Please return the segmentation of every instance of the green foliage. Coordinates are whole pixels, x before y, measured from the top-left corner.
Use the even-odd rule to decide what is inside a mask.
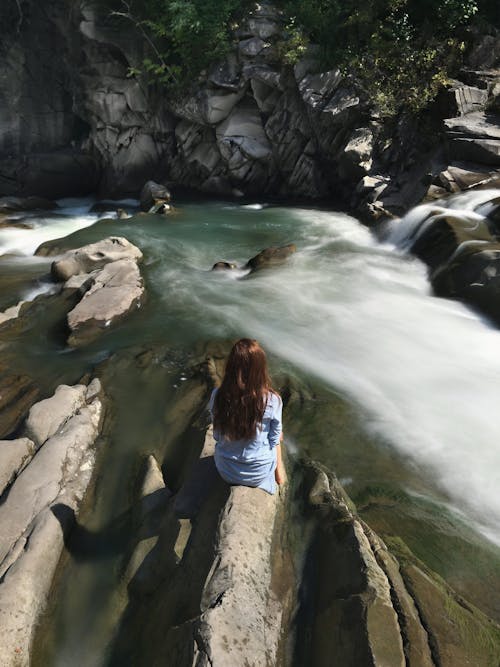
[[[490,0],[366,0],[363,4],[353,0],[284,0],[284,7],[293,18],[293,25],[303,26],[302,35],[320,46],[321,64],[323,68],[339,67],[354,74],[364,85],[368,94],[376,101],[382,114],[393,115],[403,106],[417,112],[426,106],[435,96],[440,87],[454,74],[462,61],[468,35],[466,28],[477,15],[489,19],[492,13]],[[291,49],[284,56],[290,63],[298,59],[293,40],[290,40]]]
[[[194,79],[207,65],[223,56],[229,50],[231,43],[231,30],[233,17],[246,6],[246,2],[239,0],[96,0],[100,5],[104,5],[115,18],[131,21],[144,38],[148,53],[142,64],[142,68],[136,67],[131,69],[129,73],[133,76],[145,72],[151,80],[173,87],[184,86]]]
[[[419,112],[434,98],[438,90],[459,68],[469,37],[468,26],[479,19],[490,21],[498,20],[497,0],[366,0],[362,3],[355,0],[278,0],[287,17],[286,36],[278,45],[283,64],[292,65],[304,56],[310,42],[319,46],[321,66],[326,69],[337,67],[356,76],[384,115],[395,115],[402,107]],[[210,63],[223,57],[231,47],[232,30],[238,19],[254,3],[249,0],[93,0],[105,7],[115,16],[133,23],[144,39],[147,53],[141,67],[131,68],[130,75],[146,74],[151,80],[175,88],[186,88]]]

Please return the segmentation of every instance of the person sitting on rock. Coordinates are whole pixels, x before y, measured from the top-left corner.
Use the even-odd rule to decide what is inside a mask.
[[[230,484],[261,488],[271,494],[275,493],[276,483],[281,484],[285,482],[285,472],[282,460],[280,441],[282,440],[282,399],[272,386],[268,371],[265,353],[256,340],[244,338],[235,343],[228,357],[224,377],[220,387],[212,392],[208,408],[212,416],[216,445],[215,450],[215,463],[220,476]]]

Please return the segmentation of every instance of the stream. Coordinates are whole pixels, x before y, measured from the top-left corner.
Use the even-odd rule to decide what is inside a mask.
[[[256,338],[270,354],[271,370],[276,378],[291,377],[314,397],[307,410],[285,413],[286,444],[292,457],[313,457],[334,470],[374,530],[401,535],[413,551],[475,604],[500,621],[500,423],[497,418],[500,372],[500,331],[461,303],[432,296],[425,265],[405,252],[403,229],[411,228],[415,214],[381,244],[363,224],[345,213],[316,209],[227,202],[177,202],[178,212],[170,218],[138,215],[127,220],[101,219],[89,211],[93,200],[61,200],[59,212],[31,218],[33,229],[0,229],[0,307],[6,308],[19,300],[54,291],[48,275],[52,259],[32,256],[39,243],[61,237],[60,248],[77,247],[111,235],[123,235],[145,253],[142,269],[149,298],[141,309],[86,348],[69,350],[55,328],[61,316],[56,306],[40,307],[38,320],[18,337],[6,336],[0,345],[10,364],[33,377],[47,396],[62,382],[71,383],[112,357],[119,360],[106,387],[114,402],[114,424],[100,451],[92,495],[81,516],[86,528],[100,532],[128,510],[139,458],[153,451],[161,461],[179,435],[172,412],[189,381],[186,371],[194,352],[211,342],[246,336]],[[106,556],[88,560],[65,554],[53,602],[46,616],[47,638],[39,665],[72,665],[77,648],[82,667],[107,664],[106,654],[124,598],[118,584],[123,553],[119,536],[111,539]],[[241,265],[265,247],[295,243],[298,251],[285,265],[246,276],[244,271],[210,272],[211,265],[222,259]],[[127,363],[132,350],[159,349],[153,371],[146,376]],[[135,203],[128,200],[121,204],[133,212]]]

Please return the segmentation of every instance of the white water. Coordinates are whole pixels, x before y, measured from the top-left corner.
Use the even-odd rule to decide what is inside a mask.
[[[8,254],[27,256],[32,256],[38,247],[44,242],[63,237],[93,224],[105,214],[89,212],[96,199],[89,197],[87,198],[66,198],[57,201],[59,208],[49,211],[39,212],[27,216],[26,221],[34,229],[5,228],[0,230],[0,256]],[[138,200],[130,199],[122,200],[107,200],[102,203],[109,203],[111,213],[113,213],[113,206],[120,205],[131,210],[137,208]]]
[[[207,247],[177,246],[181,261],[163,268],[157,277],[158,288],[171,290],[165,298],[169,304],[182,302],[204,317],[210,335],[247,335],[258,338],[266,348],[349,394],[366,412],[366,425],[431,477],[448,496],[453,507],[486,536],[500,545],[500,423],[497,418],[500,395],[500,334],[461,303],[432,297],[425,267],[419,261],[397,251],[393,244],[378,245],[368,230],[346,215],[316,211],[288,209],[298,252],[285,267],[237,281],[231,280],[230,274],[195,275],[191,268],[206,265]],[[269,225],[269,211],[262,211],[263,224]],[[191,267],[183,275],[179,275],[181,265]]]
[[[393,243],[379,244],[365,227],[347,215],[313,210],[211,206],[189,206],[171,225],[135,224],[129,227],[127,236],[144,250],[150,290],[158,293],[179,331],[198,330],[206,337],[244,335],[258,338],[267,349],[349,394],[366,412],[366,428],[378,434],[433,479],[447,495],[453,507],[485,535],[500,545],[500,423],[497,418],[500,395],[500,334],[462,304],[431,296],[425,265],[398,250]],[[296,242],[298,251],[285,266],[246,277],[241,273],[210,273],[210,265],[222,259],[244,262],[263,246]],[[63,235],[92,223],[97,218],[81,211],[82,202],[74,202],[72,216],[26,233],[18,251],[26,254],[43,240]],[[414,210],[391,237],[401,243],[423,212]],[[468,210],[491,197],[491,192],[465,196],[464,207]],[[460,211],[460,198],[450,204]]]

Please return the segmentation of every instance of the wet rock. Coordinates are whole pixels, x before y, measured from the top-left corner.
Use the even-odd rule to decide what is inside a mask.
[[[141,190],[140,199],[141,210],[146,212],[150,210],[152,206],[159,202],[170,202],[171,198],[170,192],[166,186],[152,181],[148,181]]]
[[[496,663],[500,654],[500,628],[484,614],[457,594],[435,573],[418,560],[402,541],[397,539],[389,539],[389,547],[399,561],[401,577],[408,592],[416,603],[421,623],[426,630],[430,650],[434,664],[439,664],[445,667],[454,667],[458,665],[473,665],[479,667],[487,667]]]
[[[20,438],[13,440],[0,440],[0,497],[15,478],[26,462],[32,457],[35,452],[35,445],[29,438]]]
[[[142,254],[140,250],[126,239],[122,237],[109,237],[101,241],[81,247],[77,249],[66,252],[60,259],[53,262],[52,267],[52,273],[57,280],[66,281],[73,276],[82,273],[88,273],[96,269],[100,269],[109,263],[126,259],[136,261],[142,259]]]
[[[25,308],[28,302],[24,301],[20,301],[15,305],[8,308],[2,312],[0,312],[0,327],[4,323],[16,318],[20,316]]]
[[[169,215],[173,210],[170,204],[163,202],[159,202],[152,206],[148,213],[152,214],[161,215]]]
[[[452,211],[434,213],[431,211],[428,217],[422,221],[420,227],[415,233],[415,239],[411,241],[411,251],[426,263],[433,270],[445,263],[454,255],[463,242],[469,245],[475,242],[483,244],[495,243],[496,239],[492,234],[486,222],[469,220],[459,215],[453,215]]]
[[[237,265],[234,263],[229,262],[225,261],[220,261],[215,263],[212,267],[212,271],[222,271],[236,269]]]
[[[3,665],[29,665],[31,644],[35,627],[46,604],[52,581],[63,546],[64,537],[70,527],[70,518],[78,508],[90,479],[95,456],[93,447],[99,431],[102,413],[102,402],[96,396],[75,413],[68,414],[63,428],[47,440],[28,465],[17,477],[0,509],[0,622],[3,631],[0,637],[0,649]],[[56,504],[66,507],[69,511],[56,517],[50,508]]]
[[[288,259],[288,257],[296,252],[296,244],[290,244],[286,246],[266,248],[248,261],[244,268],[250,268],[252,272],[265,268],[282,264]]]
[[[38,210],[52,210],[58,208],[57,203],[48,199],[33,196],[27,197],[0,197],[0,214],[7,213]]]
[[[117,218],[121,220],[122,220],[130,218],[131,216],[128,212],[121,208],[120,208],[116,210]]]
[[[106,328],[141,305],[144,293],[144,286],[137,263],[131,259],[122,259],[108,264],[97,274],[92,285],[84,295],[82,299],[68,314],[67,319],[70,332],[68,343],[73,346],[77,346],[87,343],[95,338]]]
[[[0,382],[0,437],[3,438],[15,431],[22,421],[39,394],[39,391],[29,376],[10,373],[5,367],[1,367]]]
[[[479,241],[474,245],[464,245],[462,252],[457,253],[447,264],[438,268],[431,276],[432,285],[437,295],[452,298],[458,298],[473,306],[493,320],[496,324],[500,326],[500,243],[486,245]]]
[[[391,598],[391,585],[385,573],[379,565],[363,525],[349,508],[343,490],[334,477],[316,464],[312,463],[306,467],[306,488],[310,489],[309,501],[317,516],[317,532],[313,552],[308,557],[314,559],[314,582],[308,582],[308,587],[314,586],[315,605],[310,627],[302,629],[311,640],[302,646],[298,649],[308,655],[312,664],[325,665],[333,662],[344,665],[382,665],[402,667],[406,664],[398,617]]]
[[[150,455],[146,459],[142,473],[143,477],[139,497],[134,508],[135,520],[138,541],[130,558],[124,578],[128,582],[133,581],[132,587],[136,593],[146,590],[152,574],[150,570],[142,565],[156,545],[158,540],[158,533],[157,526],[161,524],[162,515],[165,511],[165,506],[172,493],[165,485],[161,470],[154,456]]]

